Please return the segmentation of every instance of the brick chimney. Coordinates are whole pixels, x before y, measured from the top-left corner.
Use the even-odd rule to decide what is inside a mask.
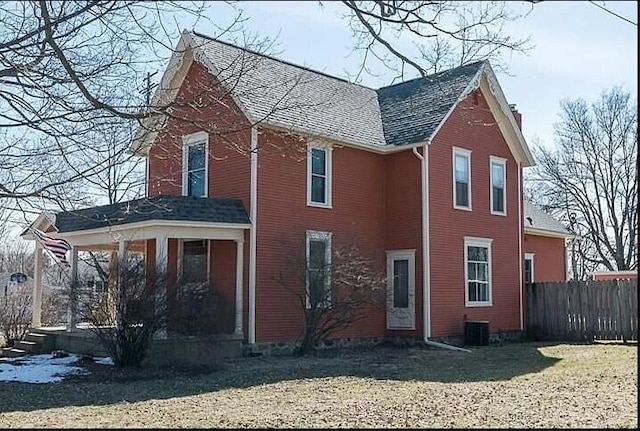
[[[509,106],[519,128],[522,130],[522,114],[518,112],[517,107],[516,109],[516,104],[509,104]]]

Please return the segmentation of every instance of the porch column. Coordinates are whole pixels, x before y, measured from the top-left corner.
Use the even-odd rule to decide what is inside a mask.
[[[34,262],[34,280],[32,300],[32,317],[31,328],[37,328],[41,327],[42,292],[42,271],[43,267],[42,262],[42,247],[39,241],[36,240]]]
[[[166,328],[167,302],[168,266],[168,236],[158,236],[156,240],[155,273],[156,279],[156,295],[155,299],[156,315],[158,319],[161,319],[160,328],[156,335],[159,338],[166,338],[167,334]]]
[[[118,252],[117,256],[118,262],[117,268],[118,272],[117,285],[118,300],[117,304],[118,310],[117,320],[118,330],[122,329],[124,315],[126,308],[126,292],[125,279],[128,268],[127,250],[128,242],[120,238],[118,245]]]
[[[236,289],[235,296],[236,294],[235,303],[235,334],[241,336],[243,335],[243,330],[242,326],[243,322],[243,257],[244,253],[243,240],[235,241],[237,254],[236,257]]]
[[[71,249],[70,258],[71,271],[70,290],[69,297],[68,316],[69,316],[66,330],[69,332],[76,330],[77,318],[78,283],[78,247],[74,245]]]

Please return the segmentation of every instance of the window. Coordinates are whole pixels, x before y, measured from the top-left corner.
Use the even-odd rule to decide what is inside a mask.
[[[491,189],[490,193],[491,207],[491,214],[506,215],[506,196],[505,192],[506,188],[506,160],[498,157],[491,156],[490,159],[491,181]]]
[[[408,308],[409,304],[409,259],[400,259],[398,260],[394,260],[393,265],[393,281],[394,285],[393,294],[394,303],[393,304],[394,308]]]
[[[465,248],[464,252],[465,258],[465,268],[466,290],[465,292],[466,306],[492,306],[491,287],[491,239],[475,238],[465,237]]]
[[[471,187],[470,183],[471,175],[471,165],[470,163],[471,151],[464,149],[454,147],[453,152],[453,182],[454,208],[458,209],[471,210]]]
[[[331,273],[331,233],[325,232],[307,231],[306,251],[307,267],[306,287],[307,301],[307,308],[313,308],[329,305],[331,300],[331,283],[330,279]]]
[[[208,156],[207,158],[208,134],[205,132],[194,133],[183,137],[183,195],[188,196],[207,197],[207,180]]]
[[[182,242],[182,280],[184,284],[205,284],[208,280],[208,240],[200,240],[186,241],[186,240]]]
[[[331,148],[310,147],[307,158],[308,162],[307,166],[308,172],[308,205],[314,206],[331,207],[331,162],[332,152]]]
[[[525,284],[530,284],[534,282],[534,253],[525,253],[524,268],[524,280]]]

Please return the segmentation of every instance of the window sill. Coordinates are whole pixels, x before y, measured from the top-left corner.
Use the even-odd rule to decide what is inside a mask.
[[[324,204],[308,202],[306,206],[318,208],[331,209],[333,208],[331,204]]]
[[[471,308],[484,307],[492,307],[492,302],[467,302],[466,304],[465,302],[465,307]]]
[[[507,215],[507,213],[505,212],[499,212],[491,211],[491,214],[494,215],[506,217]]]
[[[472,208],[470,207],[463,207],[454,205],[453,209],[454,208],[456,210],[461,210],[469,212],[472,212]]]

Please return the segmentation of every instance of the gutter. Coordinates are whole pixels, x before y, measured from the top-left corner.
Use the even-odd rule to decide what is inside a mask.
[[[423,156],[418,152],[416,147],[412,148],[413,154],[421,161],[421,195],[422,217],[422,229],[423,285],[423,342],[429,346],[451,350],[460,351],[471,353],[471,351],[466,349],[451,345],[430,340],[431,332],[430,269],[430,241],[429,218],[429,194],[428,171],[428,147],[432,141],[428,141],[423,147]]]

